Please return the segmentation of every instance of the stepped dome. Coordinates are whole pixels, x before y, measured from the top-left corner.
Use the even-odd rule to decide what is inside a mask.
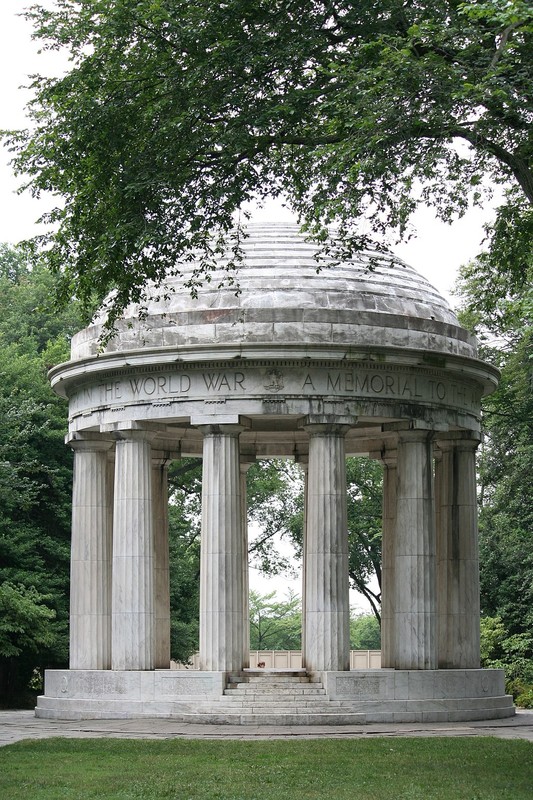
[[[250,225],[242,245],[242,260],[232,274],[236,284],[229,283],[223,268],[228,259],[220,258],[220,265],[199,288],[197,298],[193,298],[187,284],[198,264],[193,262],[184,269],[182,276],[169,279],[166,289],[153,291],[142,319],[139,306],[129,307],[106,351],[123,353],[148,347],[185,349],[194,348],[196,358],[202,348],[232,350],[245,354],[263,344],[271,349],[293,347],[297,350],[308,347],[361,350],[370,355],[377,346],[476,357],[476,342],[461,326],[446,302],[429,282],[408,265],[394,256],[365,252],[340,263],[327,256],[317,260],[318,246],[305,238],[296,225]],[[96,355],[102,330],[102,318],[74,337],[71,358],[77,360]]]

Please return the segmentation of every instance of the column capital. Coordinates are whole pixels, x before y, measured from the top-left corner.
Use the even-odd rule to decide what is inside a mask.
[[[356,423],[357,419],[349,415],[342,416],[323,414],[310,414],[300,421],[299,427],[304,429],[310,435],[318,435],[329,434],[339,436],[345,436],[348,432]]]
[[[395,441],[394,444],[390,443],[388,445],[384,443],[379,453],[372,453],[369,455],[379,461],[387,467],[395,467],[397,464],[398,451],[397,450],[397,444]]]
[[[221,424],[199,424],[195,426],[204,437],[211,436],[216,436],[220,435],[237,437],[245,430],[247,429],[247,426],[240,423],[225,423]]]
[[[65,443],[66,444],[76,451],[85,451],[89,452],[106,451],[111,449],[114,443],[112,439],[105,439],[97,434],[81,434],[77,432],[66,434]]]
[[[252,465],[256,463],[256,457],[248,454],[242,454],[241,452],[239,461],[240,467],[240,473],[245,474]]]
[[[435,446],[441,451],[448,451],[453,449],[462,450],[471,450],[475,452],[481,441],[481,434],[474,431],[454,431],[443,435],[438,434],[435,438]]]
[[[142,424],[131,421],[126,423],[114,423],[102,426],[102,433],[106,433],[107,437],[115,442],[124,441],[146,441],[151,444],[155,443],[161,431],[158,427],[151,425],[148,427]]]
[[[398,431],[398,436],[397,443],[401,444],[422,442],[424,443],[433,440],[436,432],[430,428],[425,429],[415,428],[413,429]]]
[[[179,451],[172,451],[160,450],[152,448],[151,458],[153,466],[162,467],[166,467],[175,459],[181,458]]]

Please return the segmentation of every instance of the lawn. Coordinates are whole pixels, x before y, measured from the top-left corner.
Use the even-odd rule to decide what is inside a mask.
[[[531,800],[533,796],[533,742],[479,738],[376,738],[360,740],[199,741],[183,740],[54,739],[20,742],[0,749],[0,798],[7,800],[90,800],[94,798],[117,800],[345,800]]]

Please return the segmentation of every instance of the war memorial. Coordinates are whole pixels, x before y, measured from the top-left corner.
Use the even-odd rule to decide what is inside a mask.
[[[429,722],[500,718],[514,714],[512,698],[505,695],[503,671],[480,669],[478,560],[475,456],[480,440],[480,401],[497,386],[497,370],[477,358],[476,343],[428,281],[393,256],[364,253],[346,261],[316,260],[317,247],[290,225],[250,226],[235,276],[239,291],[224,281],[224,260],[194,297],[180,279],[169,279],[168,291],[154,290],[144,315],[131,306],[110,342],[101,349],[102,317],[73,338],[70,361],[51,370],[52,387],[69,402],[69,445],[74,451],[69,669],[48,671],[35,714],[50,719],[162,717],[185,721],[249,724],[353,724],[369,722]],[[258,458],[293,458],[305,473],[302,670],[289,672],[250,669],[248,650],[248,573],[245,481],[247,468]],[[382,669],[349,670],[349,600],[345,457],[364,456],[383,463]],[[169,462],[186,455],[203,457],[200,601],[200,670],[170,670],[170,629],[167,476]]]

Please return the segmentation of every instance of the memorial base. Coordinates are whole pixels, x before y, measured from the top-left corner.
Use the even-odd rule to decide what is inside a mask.
[[[290,673],[282,670],[250,671],[250,675],[231,676],[232,685],[241,680],[251,682],[236,684],[242,688],[224,693],[230,677],[227,673],[190,670],[120,671],[74,670],[50,670],[46,672],[44,695],[39,697],[35,712],[37,717],[56,720],[107,719],[161,717],[199,724],[276,725],[347,725],[373,723],[418,722],[450,722],[494,719],[512,716],[515,712],[511,696],[505,694],[503,670],[437,670],[429,671],[372,669],[343,672],[320,672],[306,676],[304,671],[289,685],[279,688]]]

